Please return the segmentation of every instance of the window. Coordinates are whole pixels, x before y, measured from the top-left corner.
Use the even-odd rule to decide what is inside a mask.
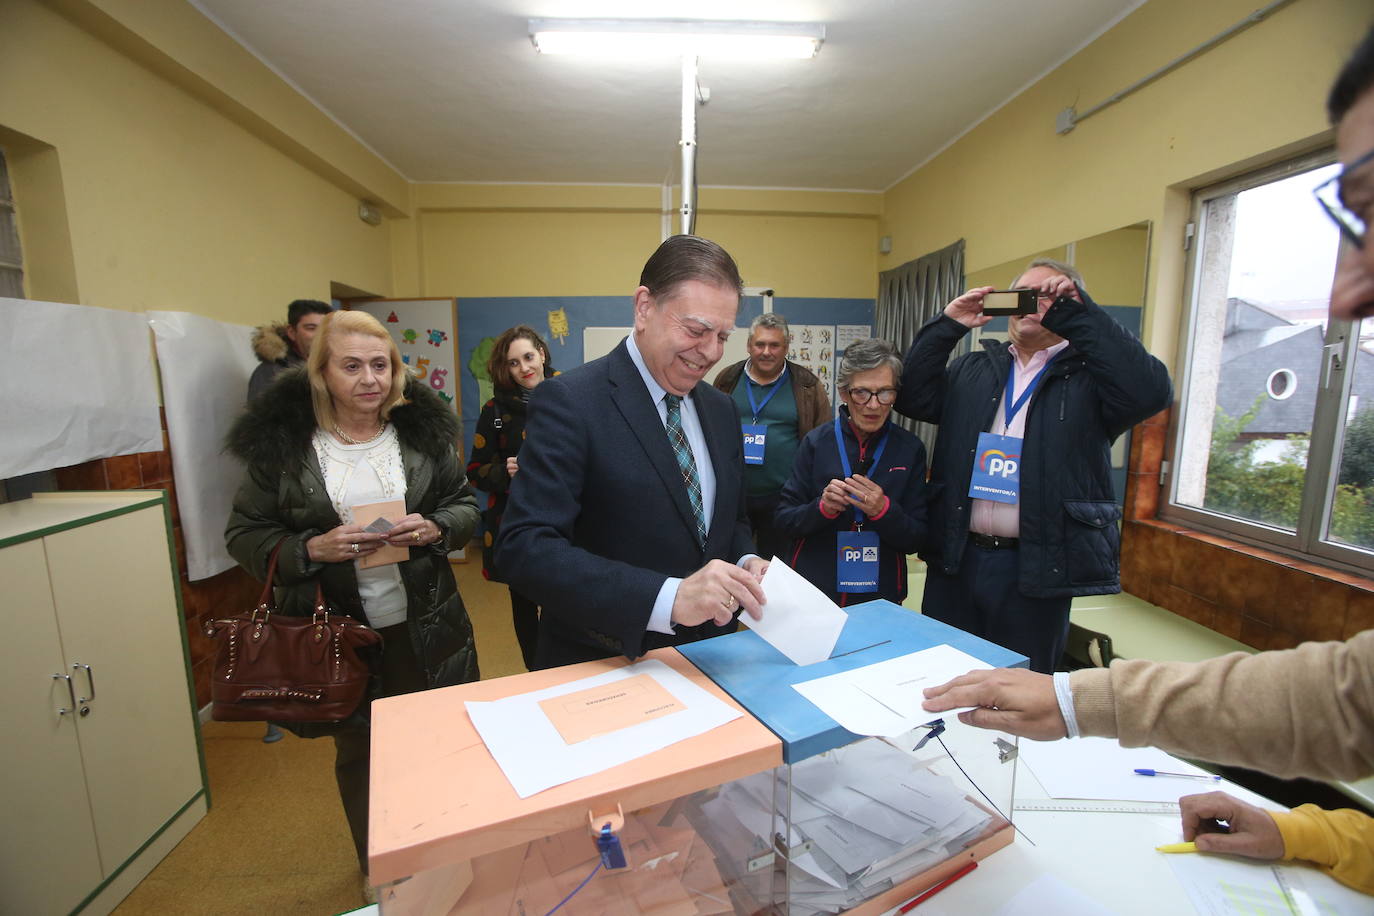
[[[1364,570],[1374,570],[1374,323],[1328,322],[1327,306],[1341,240],[1338,231],[1314,199],[1311,190],[1337,172],[1329,152],[1278,166],[1197,192],[1194,199],[1185,358],[1174,430],[1174,451],[1167,482],[1167,517],[1295,554]]]
[[[0,297],[11,298],[24,298],[22,257],[14,205],[4,152],[0,150]]]

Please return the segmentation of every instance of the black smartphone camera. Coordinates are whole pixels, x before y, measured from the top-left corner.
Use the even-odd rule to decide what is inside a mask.
[[[994,316],[1035,314],[1038,307],[1038,290],[1031,288],[1018,288],[1005,290],[996,290],[986,293],[983,298],[982,314]]]

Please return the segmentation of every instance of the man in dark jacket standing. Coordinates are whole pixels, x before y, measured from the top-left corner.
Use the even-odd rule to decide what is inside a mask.
[[[288,368],[303,365],[310,349],[311,343],[324,317],[333,310],[329,304],[318,300],[299,299],[291,302],[288,308],[287,324],[264,325],[255,329],[251,341],[254,352],[260,362],[250,377],[247,398],[249,402],[273,383],[279,373]]]
[[[786,359],[791,338],[785,317],[770,311],[753,319],[747,344],[749,358],[726,367],[717,376],[713,385],[731,396],[740,419],[744,449],[748,512],[758,554],[766,559],[784,553],[788,538],[779,532],[772,521],[782,489],[791,474],[799,443],[811,430],[833,417],[829,400],[815,373]]]
[[[1169,405],[1173,393],[1166,367],[1089,298],[1074,267],[1042,258],[1033,262],[1013,285],[1039,291],[1038,312],[1009,318],[1010,343],[983,341],[983,351],[966,355],[945,366],[951,352],[968,331],[992,320],[983,311],[983,299],[992,287],[975,288],[956,298],[920,330],[906,357],[897,411],[913,418],[940,424],[932,461],[932,502],[923,613],[1028,656],[1034,671],[1053,672],[1066,642],[1070,604],[1073,596],[1119,593],[1119,509],[1110,480],[1110,445],[1120,434]]]
[[[719,245],[696,236],[677,235],[664,242],[645,265],[633,297],[634,332],[609,354],[541,383],[531,395],[525,439],[496,546],[496,566],[508,583],[542,606],[535,666],[545,668],[620,655],[634,659],[655,648],[673,646],[733,631],[741,609],[760,619],[765,598],[760,583],[767,562],[752,554],[745,510],[742,448],[736,416],[728,398],[704,381],[720,358],[737,316],[742,284],[735,261]]]

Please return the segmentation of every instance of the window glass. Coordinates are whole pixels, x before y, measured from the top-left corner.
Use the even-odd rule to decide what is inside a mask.
[[[1358,326],[1358,342],[1355,356],[1349,369],[1352,375],[1348,398],[1345,405],[1340,454],[1336,463],[1339,473],[1328,504],[1329,513],[1326,537],[1333,542],[1367,549],[1374,549],[1374,318],[1365,318]]]
[[[1338,230],[1315,202],[1311,191],[1337,171],[1332,164],[1202,200],[1198,216],[1199,248],[1194,268],[1191,345],[1174,495],[1175,503],[1294,534],[1300,526],[1314,416],[1323,393],[1327,306],[1339,243]],[[1367,384],[1374,385],[1374,371],[1368,372]]]

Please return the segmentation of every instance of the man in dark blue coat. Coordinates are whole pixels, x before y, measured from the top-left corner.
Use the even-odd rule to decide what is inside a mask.
[[[496,548],[497,567],[510,584],[542,606],[536,666],[544,668],[618,655],[636,658],[650,649],[684,643],[732,631],[740,608],[759,618],[764,597],[759,582],[767,563],[753,554],[746,513],[741,435],[731,400],[702,380],[720,358],[737,314],[743,284],[733,259],[717,244],[694,236],[676,236],[663,243],[646,264],[634,295],[634,333],[607,355],[542,383],[532,395],[524,445]]]
[[[1110,480],[1110,445],[1120,434],[1169,405],[1173,394],[1166,367],[1084,293],[1081,276],[1070,266],[1043,258],[1033,262],[1012,286],[1038,290],[1038,312],[1009,318],[1010,344],[984,340],[982,349],[945,364],[956,345],[972,329],[988,323],[982,301],[992,287],[974,288],[954,300],[919,331],[906,357],[897,411],[940,426],[932,456],[930,542],[922,555],[929,565],[922,612],[1030,657],[1033,671],[1053,672],[1066,642],[1070,604],[1073,596],[1119,593],[1119,511]]]

